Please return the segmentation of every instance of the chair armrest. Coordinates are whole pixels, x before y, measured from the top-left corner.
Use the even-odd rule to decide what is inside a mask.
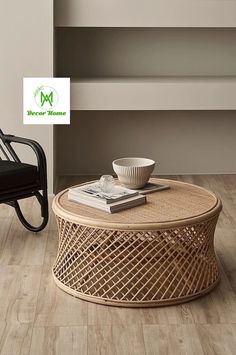
[[[4,135],[0,129],[0,137],[5,145],[8,149],[15,161],[21,162],[19,158],[12,147],[11,148],[11,143],[15,143],[22,144],[29,146],[34,152],[36,156],[41,185],[43,189],[47,189],[47,172],[46,157],[44,151],[39,143],[33,140],[16,136],[12,135]]]

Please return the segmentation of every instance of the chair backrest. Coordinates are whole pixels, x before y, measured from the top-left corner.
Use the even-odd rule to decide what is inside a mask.
[[[3,133],[1,129],[0,131],[0,160],[11,160],[8,154],[7,155],[7,150],[3,141],[4,134]]]
[[[20,162],[20,160],[16,153],[9,143],[7,142],[5,142],[4,137],[5,136],[1,129],[0,130],[0,160],[4,160]]]

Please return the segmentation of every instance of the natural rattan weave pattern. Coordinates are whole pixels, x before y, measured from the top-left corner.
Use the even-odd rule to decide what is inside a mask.
[[[196,297],[211,290],[219,280],[219,273],[213,245],[214,231],[221,208],[221,203],[213,194],[193,185],[167,181],[163,181],[171,185],[171,190],[148,195],[149,207],[153,209],[151,216],[145,213],[140,224],[137,215],[148,206],[133,209],[135,217],[131,218],[128,225],[125,214],[132,216],[132,211],[126,211],[112,216],[102,213],[100,222],[97,210],[80,205],[72,204],[66,218],[65,212],[70,203],[66,199],[66,191],[59,194],[54,200],[53,208],[57,217],[59,233],[59,245],[58,254],[53,269],[53,274],[57,285],[67,292],[78,297],[91,301],[113,305],[130,306],[155,306],[174,303],[179,303]],[[183,192],[186,187],[185,197],[186,205],[180,208],[181,220],[177,214],[178,196],[179,190],[175,186],[181,186]],[[165,216],[162,208],[160,216],[157,212],[158,200],[169,207],[169,222]],[[76,214],[70,210],[74,207],[86,212],[82,215]],[[119,228],[114,228],[115,219],[120,219]],[[157,223],[150,222],[156,212]],[[85,223],[87,210],[89,210],[89,221]],[[92,213],[95,213],[94,222],[90,221]],[[193,206],[192,215],[189,207]],[[175,212],[170,212],[173,205]],[[182,210],[186,211],[186,219]],[[146,222],[142,222],[145,216]],[[62,200],[66,203],[61,205]],[[183,203],[183,198],[179,200]]]

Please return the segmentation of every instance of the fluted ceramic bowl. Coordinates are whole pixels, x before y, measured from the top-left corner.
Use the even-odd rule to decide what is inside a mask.
[[[138,189],[144,187],[148,181],[152,172],[153,172],[155,165],[155,161],[145,158],[141,158],[130,157],[126,158],[122,158],[114,160],[112,164],[114,170],[117,175],[120,182],[126,187],[132,189]]]

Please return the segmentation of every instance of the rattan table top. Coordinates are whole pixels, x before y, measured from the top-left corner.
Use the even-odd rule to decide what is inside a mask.
[[[208,218],[215,214],[217,210],[221,209],[221,201],[211,192],[198,186],[177,181],[162,179],[153,179],[150,181],[162,184],[168,184],[171,189],[152,193],[147,195],[147,204],[139,206],[117,213],[111,214],[80,204],[68,201],[68,190],[66,189],[55,196],[53,203],[53,209],[56,215],[60,217],[78,224],[108,228],[121,229],[153,229],[176,225],[190,224]]]

